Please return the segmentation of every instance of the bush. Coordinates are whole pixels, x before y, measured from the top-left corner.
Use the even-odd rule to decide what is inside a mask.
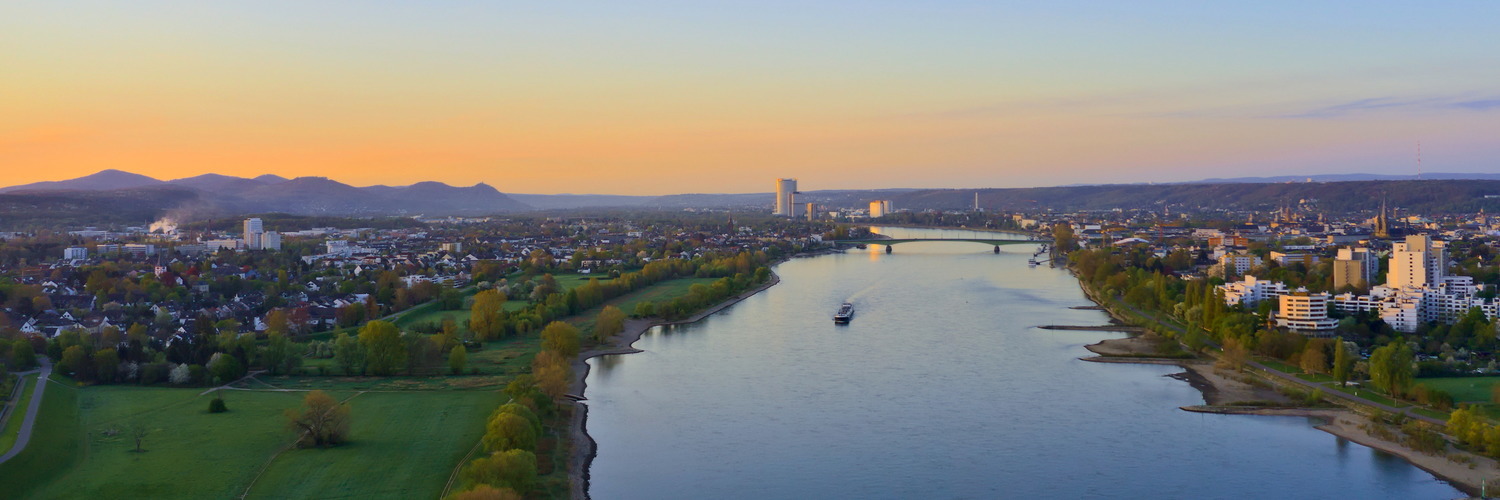
[[[186,364],[180,364],[175,367],[171,368],[169,372],[169,378],[171,383],[177,385],[185,385],[191,383],[193,378],[190,366]],[[143,383],[145,379],[143,376]]]
[[[227,411],[227,407],[222,397],[217,396],[210,401],[208,408],[209,413],[222,413]]]

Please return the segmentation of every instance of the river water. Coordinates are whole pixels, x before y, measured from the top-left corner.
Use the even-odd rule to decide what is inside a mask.
[[[1119,333],[1038,330],[1044,324],[1096,325],[1108,321],[1104,312],[1067,309],[1090,304],[1066,270],[1027,266],[1032,245],[1004,246],[1000,254],[973,242],[900,243],[887,255],[881,247],[789,261],[775,268],[783,282],[696,324],[653,329],[634,345],[646,352],[592,359],[588,379],[588,431],[599,446],[591,468],[590,493],[594,499],[730,498],[1455,498],[1462,493],[1398,458],[1321,432],[1308,418],[1195,414],[1176,407],[1204,403],[1199,391],[1166,376],[1182,370],[1168,366],[1087,363],[1085,346]],[[894,237],[973,237],[969,232],[880,228]],[[858,308],[852,325],[833,325],[831,313],[846,300]]]

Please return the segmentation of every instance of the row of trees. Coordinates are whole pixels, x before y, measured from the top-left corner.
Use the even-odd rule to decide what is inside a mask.
[[[532,290],[530,307],[513,312],[505,310],[505,304],[510,298],[502,288],[483,290],[476,294],[470,309],[469,330],[479,341],[489,341],[527,333],[544,324],[594,308],[609,300],[665,280],[687,277],[716,277],[723,278],[710,287],[695,289],[689,296],[652,307],[651,314],[673,319],[769,279],[769,269],[764,267],[770,257],[765,252],[746,252],[725,256],[707,256],[691,259],[665,259],[648,263],[639,271],[623,274],[618,278],[606,281],[592,278],[584,285],[563,292],[551,274],[544,274]]]
[[[567,391],[572,377],[571,362],[578,354],[580,345],[578,329],[569,323],[554,321],[543,328],[541,335],[541,351],[533,358],[531,374],[518,376],[504,390],[511,400],[498,408],[488,419],[482,443],[487,455],[472,461],[463,471],[462,478],[468,489],[457,498],[483,498],[480,494],[524,495],[535,491],[538,474],[537,447],[544,431],[542,417],[555,414],[555,401]]]
[[[452,330],[435,335],[425,336],[412,332],[403,332],[393,323],[381,320],[367,322],[354,337],[343,331],[331,341],[331,353],[336,367],[345,375],[364,375],[389,376],[401,373],[412,375],[435,372],[441,369],[446,354],[449,371],[461,373],[468,356]],[[311,350],[323,350],[326,346],[318,345]]]

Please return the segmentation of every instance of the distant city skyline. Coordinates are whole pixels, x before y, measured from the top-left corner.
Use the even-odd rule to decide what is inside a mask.
[[[482,182],[509,193],[601,193],[639,195],[765,191],[766,179],[789,175],[820,189],[1022,187],[1078,184],[1193,181],[1205,178],[1353,173],[1414,174],[1417,142],[1427,172],[1496,172],[1500,155],[1500,56],[1490,20],[1500,17],[1500,3],[1333,5],[1273,1],[1241,6],[1180,2],[944,3],[935,5],[838,1],[603,4],[503,3],[440,5],[370,2],[205,4],[188,2],[11,3],[0,7],[0,53],[0,167],[9,185],[74,178],[113,168],[169,180],[203,174],[320,176],[355,185],[402,185],[431,180],[465,187]]]

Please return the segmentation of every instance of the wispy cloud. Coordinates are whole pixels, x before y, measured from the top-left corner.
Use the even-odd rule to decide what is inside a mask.
[[[1465,101],[1454,103],[1453,107],[1478,111],[1487,111],[1496,109],[1500,109],[1500,97],[1493,99],[1488,99]]]
[[[1298,112],[1277,115],[1273,117],[1303,119],[1336,118],[1364,112],[1383,110],[1458,110],[1481,111],[1500,110],[1500,98],[1474,99],[1470,96],[1426,97],[1419,98],[1387,96],[1360,99],[1322,106]]]

